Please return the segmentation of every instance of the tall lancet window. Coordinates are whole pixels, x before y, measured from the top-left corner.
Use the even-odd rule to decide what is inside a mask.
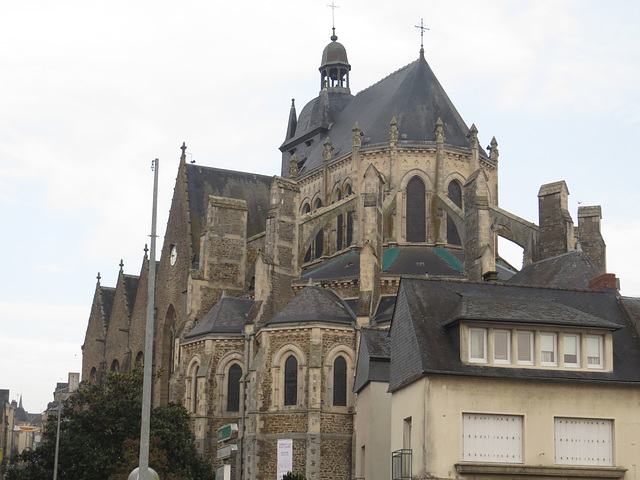
[[[414,177],[407,183],[406,196],[406,242],[419,243],[426,241],[426,205],[425,186],[422,180],[418,177]]]
[[[240,382],[242,374],[242,368],[237,364],[233,364],[230,368],[228,373],[227,398],[227,412],[239,412],[240,400]]]
[[[340,356],[335,359],[333,369],[333,406],[346,406],[347,402],[347,367],[345,359],[341,356]]]
[[[448,197],[458,208],[462,209],[462,190],[460,184],[457,180],[452,180],[448,186]],[[451,245],[461,245],[461,241],[459,233],[451,216],[447,214],[447,243]]]
[[[290,355],[285,362],[284,381],[284,406],[297,405],[298,362],[294,355]]]

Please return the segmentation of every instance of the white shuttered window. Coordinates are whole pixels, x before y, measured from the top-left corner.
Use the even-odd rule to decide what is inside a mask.
[[[463,461],[480,462],[522,463],[523,429],[523,416],[463,413]]]
[[[613,420],[601,419],[567,418],[556,417],[554,421],[555,425],[555,463],[569,465],[590,465],[613,466]]]

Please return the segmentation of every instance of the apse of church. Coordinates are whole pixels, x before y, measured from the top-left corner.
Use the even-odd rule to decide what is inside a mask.
[[[389,328],[400,281],[404,277],[485,281],[508,280],[516,271],[500,259],[495,248],[498,234],[523,246],[527,264],[544,256],[573,250],[573,222],[558,223],[567,193],[561,186],[541,190],[542,233],[537,226],[498,208],[498,144],[494,137],[486,151],[481,147],[476,126],[467,127],[426,61],[423,48],[416,60],[354,96],[350,91],[351,64],[334,31],[320,62],[320,93],[298,112],[292,101],[282,153],[280,178],[189,164],[183,146],[162,252],[157,267],[153,402],[179,401],[192,413],[197,449],[216,464],[231,464],[232,478],[276,478],[279,439],[293,441],[293,469],[313,480],[327,478],[348,480],[356,477],[355,436],[356,397],[354,383],[362,332],[373,328],[384,333]],[[83,350],[83,379],[99,381],[107,371],[129,369],[142,351],[148,260],[145,252],[139,277],[120,273],[116,288],[103,287],[98,279]],[[589,245],[589,255],[604,259],[604,244],[599,237],[599,212],[585,210],[579,231]],[[228,458],[218,458],[217,429],[235,423],[239,428]],[[540,237],[546,235],[556,247],[541,248]]]

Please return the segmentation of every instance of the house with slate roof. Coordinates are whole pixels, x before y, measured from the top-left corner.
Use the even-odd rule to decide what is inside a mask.
[[[280,478],[284,468],[303,473],[308,479],[475,478],[480,475],[573,476],[624,476],[633,447],[626,444],[635,413],[629,412],[635,392],[636,323],[640,308],[636,300],[619,298],[615,276],[606,274],[605,245],[600,232],[601,209],[596,206],[579,208],[577,226],[567,209],[569,190],[564,180],[541,186],[538,196],[539,216],[537,224],[521,218],[498,206],[498,143],[494,137],[481,149],[478,129],[465,123],[430,67],[421,48],[417,59],[355,95],[351,91],[351,64],[334,31],[320,59],[320,93],[298,112],[293,101],[281,149],[280,175],[272,177],[187,163],[183,144],[163,246],[156,272],[153,403],[181,401],[192,414],[196,448],[216,465],[229,465],[232,479]],[[83,379],[100,382],[109,371],[125,371],[143,359],[149,261],[145,250],[139,275],[125,274],[122,261],[116,287],[103,286],[98,278],[83,348]],[[553,440],[554,418],[602,420],[614,450],[603,469],[583,471],[588,462],[557,471]],[[523,440],[493,447],[466,446],[462,431],[474,420],[479,433],[499,417]],[[523,269],[514,268],[497,253],[497,236],[523,247]],[[282,439],[291,445],[291,463],[279,468],[278,444]],[[219,445],[216,430],[237,423],[238,433]],[[608,414],[612,391],[622,399]],[[580,402],[568,401],[577,388]]]

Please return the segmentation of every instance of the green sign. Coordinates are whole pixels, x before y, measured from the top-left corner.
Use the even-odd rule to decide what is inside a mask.
[[[232,423],[224,426],[218,429],[217,434],[217,441],[220,443],[228,440],[237,436],[238,429],[238,425],[236,423]]]

